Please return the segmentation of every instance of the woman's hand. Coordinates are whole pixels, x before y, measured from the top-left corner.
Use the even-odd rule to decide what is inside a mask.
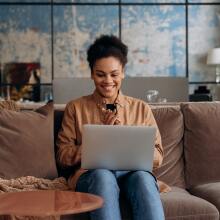
[[[104,115],[104,118],[103,123],[106,125],[116,125],[120,124],[120,119],[119,121],[118,114],[117,115],[116,110],[112,111],[109,109],[107,110],[103,108],[102,111]]]

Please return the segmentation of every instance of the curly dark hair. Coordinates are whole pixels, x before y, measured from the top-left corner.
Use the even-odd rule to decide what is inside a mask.
[[[88,48],[87,53],[87,60],[89,64],[91,71],[92,71],[94,65],[96,61],[96,60],[112,56],[118,59],[122,65],[124,67],[127,62],[127,58],[128,48],[119,38],[113,35],[101,35],[100,37],[96,39],[94,43]]]

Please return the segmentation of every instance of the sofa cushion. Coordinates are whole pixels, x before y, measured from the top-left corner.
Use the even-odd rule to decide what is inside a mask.
[[[184,115],[185,128],[184,137],[184,147],[185,161],[186,183],[188,188],[198,185],[212,182],[216,182],[220,181],[219,157],[220,153],[220,137],[219,133],[220,127],[220,103],[207,102],[205,103],[185,103],[181,104],[182,111]]]
[[[161,198],[164,209],[165,217],[166,215],[166,220],[215,220],[219,220],[219,215],[218,211],[214,205],[205,200],[189,194],[190,193],[185,190],[177,187],[172,187],[172,191],[170,192],[161,194]]]
[[[199,185],[194,187],[190,189],[190,192],[194,195],[202,198],[208,201],[216,206],[219,211],[220,211],[220,182],[214,182],[216,183],[211,183]]]
[[[164,150],[164,159],[161,167],[154,170],[154,174],[156,175],[158,179],[166,183],[171,186],[177,186],[185,189],[184,171],[183,158],[183,142],[182,140],[184,127],[183,126],[183,116],[179,106],[152,106],[152,110],[159,129],[161,134],[162,139],[162,143]]]
[[[18,112],[4,109],[0,111],[0,159],[0,177],[7,179],[15,178],[23,176],[32,176],[51,179],[57,177],[57,173],[55,161],[53,139],[53,104],[50,103],[34,111],[26,111]]]

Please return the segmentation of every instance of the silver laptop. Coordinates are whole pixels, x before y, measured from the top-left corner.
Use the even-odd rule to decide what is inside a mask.
[[[83,125],[82,140],[82,154],[81,167],[85,169],[98,169],[121,170],[137,170],[152,171],[156,129],[155,127],[145,126],[141,126],[101,125]]]

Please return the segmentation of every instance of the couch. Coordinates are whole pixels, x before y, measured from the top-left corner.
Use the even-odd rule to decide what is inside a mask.
[[[171,191],[167,193],[162,193],[161,197],[164,209],[166,220],[219,220],[220,200],[220,133],[220,103],[214,102],[192,103],[187,103],[160,105],[153,105],[151,106],[161,134],[165,153],[164,160],[162,166],[154,172],[158,179],[163,181],[171,187]],[[61,124],[64,106],[58,107],[55,106],[55,140]],[[122,197],[121,206],[123,219],[131,219],[130,207]],[[68,172],[73,170],[61,170],[59,167],[59,175],[68,176]],[[75,219],[89,219],[87,213],[79,216]]]
[[[185,103],[181,103],[161,105],[153,105],[151,106],[161,134],[165,155],[162,166],[154,171],[158,179],[168,184],[171,188],[170,192],[161,194],[161,199],[163,204],[166,220],[219,220],[220,200],[220,167],[219,163],[220,151],[220,136],[218,132],[220,131],[220,102],[214,102],[192,103],[189,102]],[[11,167],[14,173],[26,170],[27,174],[30,174],[30,168],[26,169],[27,165],[29,157],[31,162],[35,158],[35,163],[40,163],[48,164],[47,158],[55,158],[56,146],[54,152],[50,149],[48,152],[47,146],[34,145],[36,141],[43,141],[43,139],[39,140],[35,140],[35,136],[39,133],[47,138],[46,130],[51,128],[47,120],[44,122],[44,116],[37,117],[35,114],[27,113],[18,120],[17,118],[14,132],[18,131],[19,127],[23,128],[22,124],[25,119],[25,125],[28,131],[27,139],[30,143],[29,146],[33,148],[40,147],[35,155],[24,156],[28,153],[24,151],[20,157],[25,157],[27,159],[23,165],[23,169],[19,169],[20,163],[15,163]],[[56,142],[57,135],[61,125],[65,105],[54,105],[54,135],[50,135]],[[56,171],[48,167],[39,171],[39,165],[37,164],[34,170],[36,177],[40,172],[40,177],[48,177],[52,178],[57,176]],[[131,219],[131,214],[129,205],[122,197],[120,202],[122,212],[123,220]],[[58,175],[67,178],[74,170],[73,168],[63,169],[57,165]],[[8,120],[14,121],[14,117],[20,114],[18,113],[12,116],[8,115],[1,126],[8,128],[1,131],[6,132],[10,131],[12,123],[5,125]],[[88,213],[74,216],[65,216],[64,218],[69,219],[88,220]],[[35,134],[30,137],[32,128],[30,130],[32,120],[36,120],[34,126],[39,129],[34,129]],[[30,107],[30,105],[22,106],[23,109],[32,108],[37,108],[38,104]],[[0,141],[3,140],[8,144],[7,138],[2,138],[0,134]],[[45,115],[45,109],[37,110]],[[10,167],[11,162],[5,161],[6,165]],[[51,159],[50,167],[53,167],[53,159]],[[0,122],[3,122],[2,116],[0,113]],[[43,154],[44,161],[39,161]],[[19,132],[20,137],[25,132]],[[10,155],[15,148],[12,147]],[[16,135],[16,143],[19,139]],[[31,121],[28,121],[30,117],[32,117]],[[39,155],[39,151],[44,152]],[[21,162],[23,162],[24,158],[21,158]],[[20,146],[26,143],[22,142]],[[2,170],[0,166],[0,175]],[[8,133],[13,136],[12,132]],[[48,143],[51,141],[47,139]],[[14,158],[13,161],[17,162]]]

